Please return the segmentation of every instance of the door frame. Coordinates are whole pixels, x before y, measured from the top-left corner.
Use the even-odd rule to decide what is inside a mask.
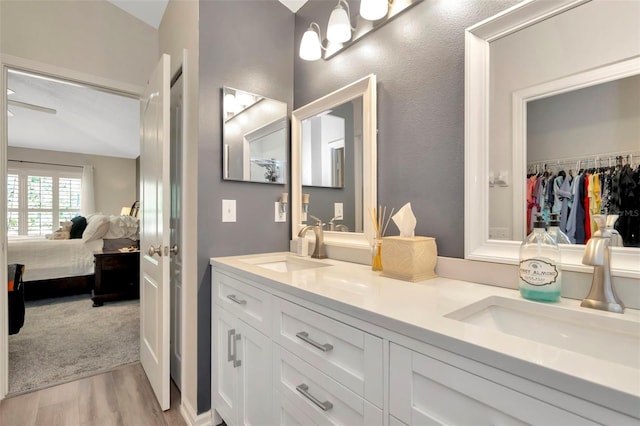
[[[7,69],[18,69],[91,86],[103,90],[140,100],[144,87],[105,78],[40,62],[9,55],[0,55],[0,111],[6,111],[7,105]],[[7,292],[3,290],[0,293],[0,378],[0,400],[4,399],[8,392],[8,303]],[[0,223],[6,223],[6,195],[7,163],[6,159],[8,142],[7,119],[7,113],[0,113],[0,158],[4,159],[0,161]],[[6,226],[0,226],[0,277],[7,277],[7,248],[6,244],[7,238]],[[182,352],[184,355],[184,339]]]

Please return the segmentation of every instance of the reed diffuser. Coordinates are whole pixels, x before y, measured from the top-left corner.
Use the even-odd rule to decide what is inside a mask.
[[[382,239],[389,224],[390,220],[393,215],[394,209],[392,209],[390,214],[387,217],[387,207],[380,206],[376,209],[374,206],[373,210],[369,210],[370,213],[374,231],[374,239],[372,245],[372,271],[382,271]]]

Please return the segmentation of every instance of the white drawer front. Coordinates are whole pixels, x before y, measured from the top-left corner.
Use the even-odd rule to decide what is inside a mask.
[[[282,299],[274,298],[275,315],[274,330],[275,339],[279,344],[353,391],[379,407],[383,407],[383,346],[382,339],[343,323]]]
[[[276,424],[282,426],[313,426],[317,425],[299,406],[295,400],[291,400],[283,397],[280,392],[274,389],[273,392],[273,418]]]
[[[594,423],[586,419],[473,374],[392,343],[390,349],[390,413],[404,423],[412,425],[440,425],[497,424],[520,425],[530,424],[549,425],[589,425]]]
[[[286,350],[274,343],[273,347],[274,353],[274,385],[283,398],[289,401],[311,419],[313,424],[330,424],[355,426],[360,425],[366,426],[383,425],[383,414],[381,410]]]
[[[244,321],[267,336],[271,336],[271,316],[272,296],[268,293],[229,276],[214,270],[213,273],[213,284],[214,298],[215,302],[237,316]]]

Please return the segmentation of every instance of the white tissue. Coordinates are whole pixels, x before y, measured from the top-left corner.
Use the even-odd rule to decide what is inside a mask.
[[[415,236],[415,227],[417,222],[415,217],[412,211],[410,202],[402,207],[392,218],[394,222],[400,231],[400,236],[410,238]]]

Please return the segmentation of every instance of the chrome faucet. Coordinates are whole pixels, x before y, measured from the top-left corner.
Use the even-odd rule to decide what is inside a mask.
[[[581,302],[581,306],[596,309],[613,312],[620,313],[624,312],[624,305],[617,297],[611,281],[610,262],[610,256],[612,233],[606,226],[607,219],[606,215],[594,215],[593,218],[598,226],[598,229],[589,240],[585,249],[582,261],[583,264],[594,266],[592,282],[591,288],[586,298]]]
[[[312,258],[323,259],[327,258],[325,249],[324,240],[323,227],[324,225],[320,219],[316,217],[309,214],[309,216],[317,222],[316,225],[309,225],[305,226],[299,231],[298,236],[299,238],[303,238],[307,231],[313,229],[315,236],[315,247],[312,255],[311,256]]]
[[[336,219],[337,220],[343,220],[337,217],[334,217],[326,224],[325,225],[328,231],[345,232],[349,232],[349,229],[347,225],[341,224],[335,224]]]

